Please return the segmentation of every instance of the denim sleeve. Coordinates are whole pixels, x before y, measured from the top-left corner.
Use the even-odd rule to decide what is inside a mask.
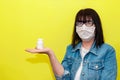
[[[56,79],[57,80],[70,80],[69,71],[65,70],[63,75],[61,76],[55,75]]]
[[[107,54],[105,58],[104,68],[102,72],[101,79],[99,80],[116,80],[117,72],[117,63],[115,50],[112,48],[110,48],[107,52]]]
[[[59,76],[55,75],[56,79],[57,80],[71,80],[70,76],[71,78],[70,74],[71,76],[70,71],[72,63],[72,59],[69,57],[67,56],[70,56],[70,46],[68,46],[66,52],[66,53],[62,62],[63,63],[61,63],[64,68],[64,74],[61,76]]]

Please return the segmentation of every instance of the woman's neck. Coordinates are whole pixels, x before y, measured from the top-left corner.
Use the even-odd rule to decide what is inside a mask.
[[[83,47],[88,50],[90,49],[94,41],[94,39],[93,39],[89,41],[82,41],[82,47]]]

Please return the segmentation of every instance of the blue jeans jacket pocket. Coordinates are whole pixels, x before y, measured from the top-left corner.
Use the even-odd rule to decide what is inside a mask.
[[[90,80],[100,80],[100,76],[104,67],[104,64],[102,60],[101,61],[97,61],[91,62],[88,63],[88,70],[89,72],[88,71],[89,79]]]
[[[89,62],[89,64],[88,68],[94,70],[98,70],[103,68],[104,66],[103,61],[95,61],[93,62]]]

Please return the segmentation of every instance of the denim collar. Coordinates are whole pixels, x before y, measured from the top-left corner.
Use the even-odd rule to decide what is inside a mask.
[[[97,53],[97,48],[95,44],[95,41],[92,45],[92,46],[89,52],[90,52],[95,55],[99,55]],[[76,47],[72,49],[72,52],[74,52],[81,49],[82,42],[81,44],[81,42],[79,43],[75,46]]]

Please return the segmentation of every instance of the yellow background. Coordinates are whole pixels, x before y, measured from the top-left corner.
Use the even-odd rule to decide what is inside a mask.
[[[89,7],[95,9],[99,14],[101,18],[103,25],[104,34],[105,38],[105,41],[113,46],[116,50],[116,54],[118,63],[118,67],[120,66],[120,58],[119,54],[120,50],[120,33],[119,29],[120,25],[120,9],[119,11],[120,4],[120,0],[0,0],[0,80],[55,80],[50,64],[48,56],[44,55],[35,55],[28,53],[24,51],[26,48],[33,48],[36,46],[36,42],[38,38],[43,38],[44,40],[45,46],[52,48],[60,62],[62,61],[66,48],[66,47],[71,41],[71,37],[73,28],[74,20],[76,14],[79,9]],[[120,72],[118,72],[118,78],[117,80],[120,80]],[[118,70],[119,71],[120,69],[118,68]]]

